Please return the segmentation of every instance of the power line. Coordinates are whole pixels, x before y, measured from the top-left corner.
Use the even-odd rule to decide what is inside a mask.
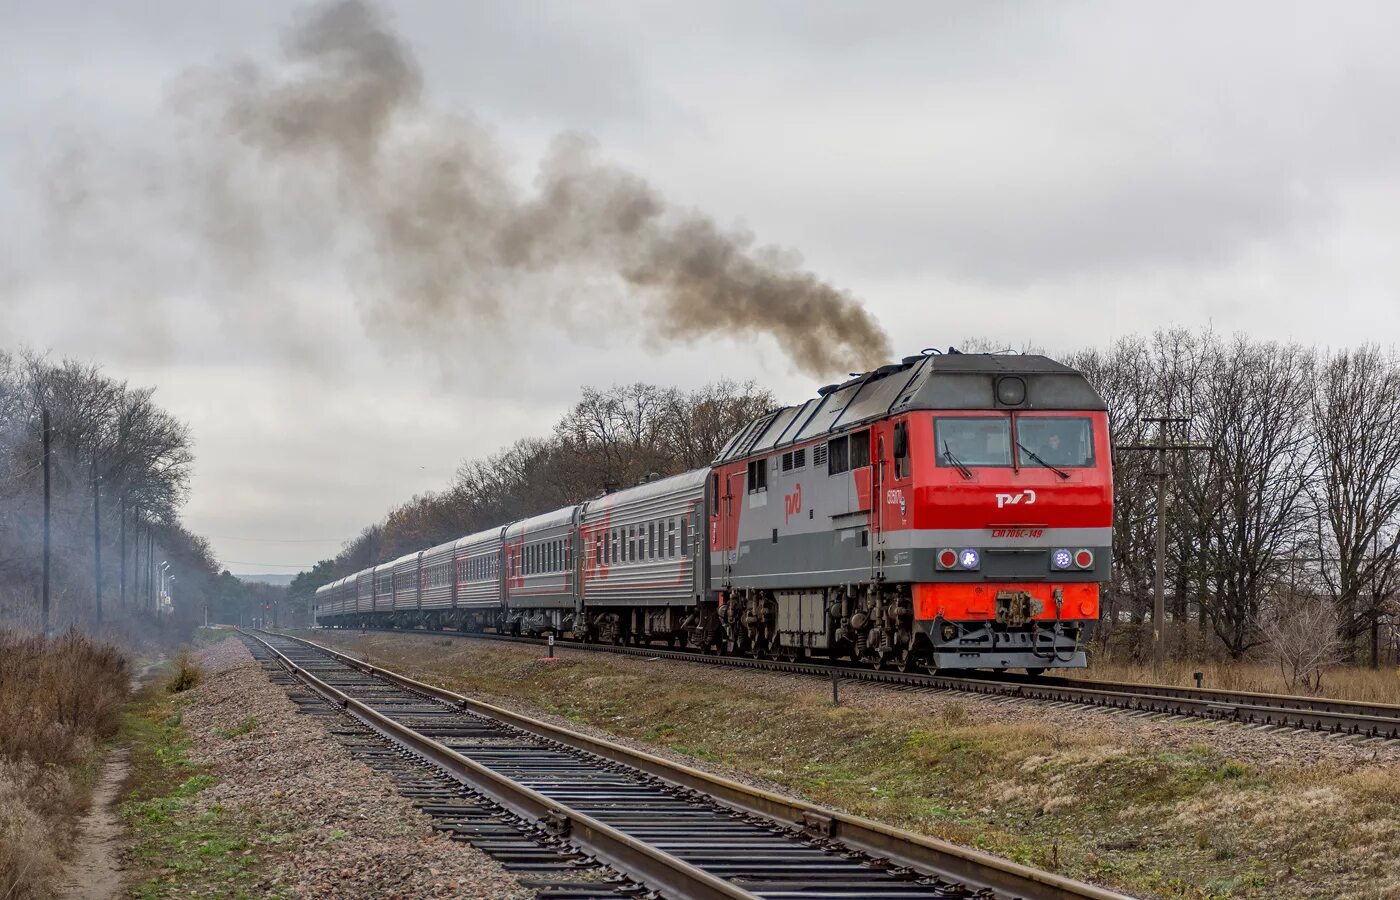
[[[307,569],[312,569],[317,564],[280,564],[255,561],[221,560],[220,562],[226,565],[230,564],[282,568]]]
[[[232,541],[276,543],[342,543],[351,539],[346,537],[330,538],[302,539],[269,538],[205,535],[208,539]]]

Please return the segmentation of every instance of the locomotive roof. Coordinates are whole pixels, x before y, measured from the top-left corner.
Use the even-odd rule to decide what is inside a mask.
[[[866,422],[913,410],[927,409],[942,410],[1020,409],[1035,410],[1105,410],[1105,403],[1080,372],[1041,355],[952,353],[917,356],[855,376],[843,383],[822,388],[818,396],[799,406],[774,409],[739,431],[716,456],[715,463],[732,461],[844,431]],[[1012,407],[997,401],[996,383],[1005,376],[1017,376],[1025,382],[1025,401]]]

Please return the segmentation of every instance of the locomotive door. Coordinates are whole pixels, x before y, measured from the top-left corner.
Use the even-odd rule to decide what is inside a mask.
[[[885,557],[885,502],[883,486],[885,474],[885,437],[881,433],[876,440],[876,451],[871,469],[871,507],[870,516],[872,580],[880,580],[884,577]]]
[[[727,589],[731,585],[734,567],[738,560],[739,542],[738,537],[738,521],[739,511],[735,506],[744,495],[742,487],[736,492],[733,485],[734,480],[745,478],[744,471],[723,475],[723,483],[715,499],[717,515],[717,532],[713,545],[722,553],[722,586]]]

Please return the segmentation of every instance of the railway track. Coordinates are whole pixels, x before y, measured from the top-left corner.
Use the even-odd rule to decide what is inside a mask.
[[[620,646],[556,640],[557,647],[789,673],[804,676],[880,684],[918,690],[945,690],[1125,712],[1131,714],[1179,716],[1229,721],[1260,730],[1321,733],[1361,744],[1400,741],[1400,705],[1373,704],[1334,699],[1050,677],[995,675],[955,675],[889,671],[820,663],[724,656],[643,646]],[[484,633],[432,632],[415,629],[371,629],[387,633],[417,634],[544,645],[546,639]]]
[[[582,883],[576,880],[536,882],[542,897],[565,898],[656,895],[677,900],[764,898],[771,900],[919,900],[923,898],[1118,898],[1119,894],[975,851],[752,788],[608,742],[560,728],[383,670],[303,639],[268,633],[244,634],[266,663],[277,666],[328,710],[354,717],[360,741],[366,736],[397,779],[442,828],[507,862],[534,859],[549,869],[602,863],[618,875]]]

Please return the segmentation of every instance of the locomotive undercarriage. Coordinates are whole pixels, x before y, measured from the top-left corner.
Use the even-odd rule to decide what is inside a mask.
[[[903,671],[982,668],[1023,668],[1035,675],[1050,667],[1078,667],[1086,665],[1081,624],[1032,619],[1038,611],[1020,598],[999,598],[995,620],[973,622],[938,619],[916,623],[908,585],[855,585],[807,591],[738,590],[692,607],[607,607],[587,609],[577,616],[573,610],[416,610],[348,615],[335,624],[345,627],[389,627],[538,636],[552,633],[588,642],[622,645],[664,644],[726,654],[799,660],[814,656]]]
[[[927,660],[930,648],[927,636],[914,630],[912,602],[906,585],[847,586],[823,590],[793,591],[738,590],[701,613],[691,631],[691,641],[698,646],[735,654],[801,659],[812,654],[877,666],[912,669]]]

